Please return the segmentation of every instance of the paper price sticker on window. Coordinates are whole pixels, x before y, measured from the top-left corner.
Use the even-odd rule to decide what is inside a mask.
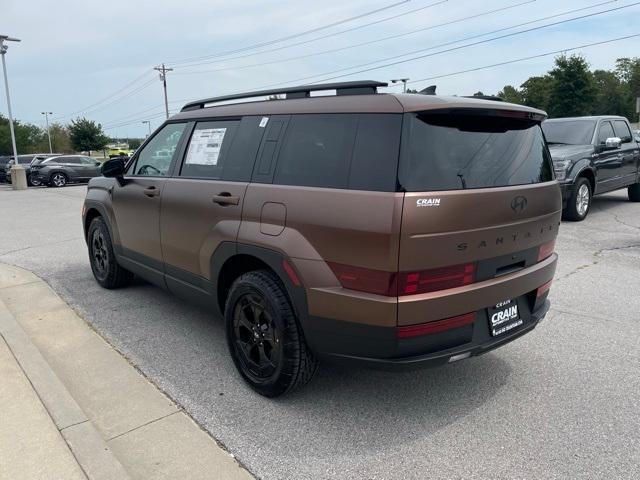
[[[227,128],[214,128],[212,129],[205,129],[195,130],[192,137],[185,163],[188,164],[213,166],[217,165],[223,141]]]

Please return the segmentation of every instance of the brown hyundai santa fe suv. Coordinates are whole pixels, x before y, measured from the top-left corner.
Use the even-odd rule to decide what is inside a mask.
[[[501,102],[457,97],[376,93],[382,83],[368,81],[300,87],[207,99],[187,104],[180,113],[167,120],[126,163],[118,158],[105,163],[102,177],[90,181],[82,215],[93,273],[102,287],[113,288],[124,285],[134,274],[223,315],[229,349],[237,369],[253,389],[266,396],[278,396],[312,379],[320,358],[391,368],[440,365],[481,354],[531,331],[549,310],[547,297],[558,259],[553,249],[561,214],[561,196],[540,125],[545,112]],[[266,94],[287,95],[284,100],[252,101]],[[310,96],[315,90],[336,90],[334,95]]]

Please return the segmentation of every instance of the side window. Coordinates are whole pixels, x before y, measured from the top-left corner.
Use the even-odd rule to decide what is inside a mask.
[[[186,125],[185,123],[176,123],[174,124],[168,124],[159,131],[151,140],[139,153],[132,171],[132,175],[147,176],[167,176],[173,157]]]
[[[604,144],[607,138],[615,137],[615,134],[610,122],[606,121],[601,123],[599,128],[598,141],[599,144]]]
[[[350,169],[348,189],[392,192],[396,190],[396,183],[402,124],[402,114],[362,114],[359,119],[353,156]]]
[[[273,183],[292,185],[334,188],[346,188],[348,184],[349,171],[357,127],[358,115],[354,114],[319,114],[315,115],[294,115],[289,125],[284,144],[279,156]]]
[[[64,163],[71,164],[80,164],[82,163],[80,157],[65,157]]]
[[[615,120],[613,123],[615,133],[615,137],[616,136],[622,139],[622,143],[628,143],[632,141],[632,135],[626,122],[621,120]]]
[[[229,163],[233,162],[233,158],[229,155],[231,146],[238,129],[239,121],[213,121],[209,122],[198,122],[192,134],[179,176],[214,179],[223,179],[223,174]]]
[[[88,157],[81,157],[81,163],[88,165],[94,166],[96,162],[96,161]]]

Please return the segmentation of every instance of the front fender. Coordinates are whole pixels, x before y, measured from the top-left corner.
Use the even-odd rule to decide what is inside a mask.
[[[111,238],[114,245],[121,245],[118,228],[113,210],[111,199],[111,193],[114,187],[114,179],[102,177],[97,177],[90,180],[87,189],[83,211],[83,230],[85,234],[85,241],[88,227],[87,220],[87,216],[92,209],[97,211],[105,220]]]
[[[570,181],[573,183],[580,174],[587,170],[591,171],[595,178],[597,183],[597,171],[591,158],[581,158],[581,159],[573,163],[571,167],[567,173],[566,181]]]

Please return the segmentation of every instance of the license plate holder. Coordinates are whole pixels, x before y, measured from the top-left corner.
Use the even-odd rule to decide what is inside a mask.
[[[506,334],[508,332],[522,325],[523,321],[520,315],[518,304],[516,299],[511,299],[499,303],[494,306],[487,309],[487,313],[490,333],[494,337]]]

